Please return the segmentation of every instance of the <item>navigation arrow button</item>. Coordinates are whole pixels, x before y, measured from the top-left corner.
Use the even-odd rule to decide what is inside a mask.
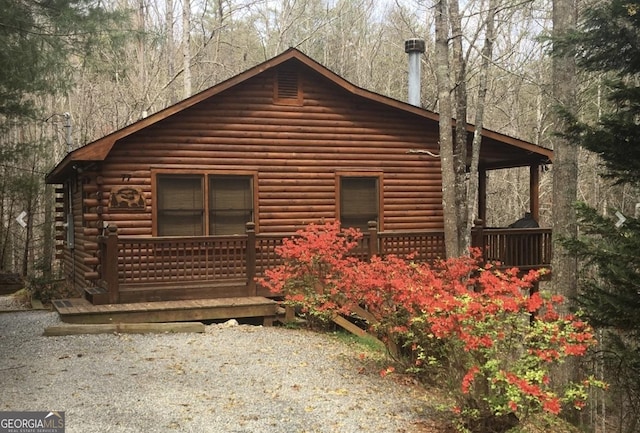
[[[27,224],[25,220],[24,219],[27,215],[26,211],[22,211],[16,218],[16,221],[24,228],[26,228]]]

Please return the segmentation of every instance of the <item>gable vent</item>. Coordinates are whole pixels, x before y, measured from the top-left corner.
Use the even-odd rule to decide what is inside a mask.
[[[280,104],[293,105],[302,105],[302,93],[300,83],[299,74],[297,70],[287,68],[283,68],[278,70],[275,89],[275,102]]]

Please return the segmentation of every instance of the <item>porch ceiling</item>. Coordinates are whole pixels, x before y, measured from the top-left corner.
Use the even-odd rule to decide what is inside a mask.
[[[505,143],[502,135],[500,142],[491,136],[491,131],[487,131],[484,135],[481,148],[480,161],[480,167],[487,170],[518,167],[536,165],[542,165],[551,164],[553,157],[553,151],[548,149],[518,140],[514,139],[515,143]],[[467,163],[470,163],[471,147],[469,144],[468,151],[469,158]]]

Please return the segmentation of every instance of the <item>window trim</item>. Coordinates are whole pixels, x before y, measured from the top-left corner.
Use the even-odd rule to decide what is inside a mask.
[[[341,221],[341,178],[377,178],[378,200],[378,231],[384,231],[384,193],[383,172],[379,171],[336,171],[335,176],[335,206],[336,212],[335,217],[337,221]]]
[[[253,195],[252,199],[253,203],[253,210],[255,229],[256,233],[259,233],[259,213],[258,200],[259,196],[258,191],[258,174],[257,170],[217,170],[179,169],[157,168],[151,168],[152,219],[152,237],[159,237],[158,232],[158,203],[157,199],[158,189],[158,175],[190,175],[203,177],[204,210],[204,220],[203,220],[205,232],[204,236],[214,236],[209,234],[209,176],[246,176],[251,178]]]

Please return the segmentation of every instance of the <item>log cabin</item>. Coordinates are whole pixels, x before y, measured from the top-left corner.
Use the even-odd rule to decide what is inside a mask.
[[[47,175],[46,182],[57,186],[58,253],[70,285],[82,290],[94,305],[161,301],[272,296],[256,285],[254,277],[278,262],[274,249],[283,238],[310,223],[339,219],[344,226],[361,228],[365,233],[362,255],[416,252],[424,261],[444,256],[442,190],[437,113],[357,87],[294,48],[163,110],[72,151]],[[538,186],[541,167],[552,162],[552,151],[493,131],[483,130],[480,160],[479,220],[486,219],[486,171],[512,167],[530,167],[530,213],[538,219]],[[487,255],[524,268],[550,264],[550,229],[487,229],[477,228],[473,241],[485,249]],[[505,252],[516,241],[519,247],[514,249],[506,258]],[[475,128],[468,126],[470,140]]]

